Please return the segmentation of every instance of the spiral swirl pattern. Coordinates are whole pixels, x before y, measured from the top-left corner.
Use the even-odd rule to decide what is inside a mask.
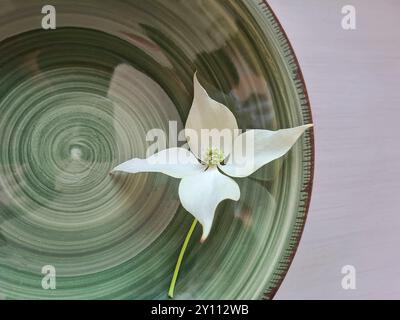
[[[292,56],[268,8],[254,1],[170,1],[56,1],[58,29],[49,31],[39,29],[40,1],[15,1],[7,3],[0,15],[4,24],[0,31],[0,296],[12,299],[164,299],[179,249],[193,218],[181,208],[177,194],[178,181],[160,174],[109,175],[109,171],[118,164],[133,157],[145,157],[153,142],[152,129],[172,134],[169,121],[175,121],[177,132],[183,127],[192,99],[192,75],[196,69],[209,94],[230,108],[238,120],[241,129],[291,127],[310,121],[309,109],[301,83],[288,70],[299,72],[293,65]],[[307,135],[286,159],[272,163],[249,178],[238,180],[242,194],[239,202],[226,201],[219,206],[211,235],[205,244],[199,245],[200,230],[196,230],[188,251],[176,290],[177,298],[260,298],[265,293],[270,297],[289,261],[287,255],[298,241],[296,237],[303,224],[309,197],[304,191],[311,181],[312,139]],[[41,283],[44,276],[41,271],[46,264],[56,268],[57,290],[43,290]],[[166,147],[173,142],[166,136]]]

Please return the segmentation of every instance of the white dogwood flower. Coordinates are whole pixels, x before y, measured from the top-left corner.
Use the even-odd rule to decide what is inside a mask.
[[[218,204],[225,199],[240,200],[240,190],[238,184],[230,177],[247,177],[266,164],[286,154],[306,129],[312,127],[312,123],[293,128],[274,131],[255,129],[240,134],[236,120],[232,112],[224,105],[210,98],[206,91],[199,82],[195,73],[194,78],[194,97],[185,128],[185,134],[190,150],[180,147],[165,149],[145,159],[136,158],[125,162],[115,167],[112,171],[121,171],[130,173],[149,172],[159,172],[181,180],[179,187],[179,197],[183,207],[199,221],[203,227],[202,242],[206,239],[210,232]]]

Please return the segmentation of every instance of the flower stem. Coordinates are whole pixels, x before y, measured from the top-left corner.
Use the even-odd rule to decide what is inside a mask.
[[[175,268],[168,293],[169,298],[173,298],[174,294],[175,285],[176,283],[180,268],[185,252],[189,242],[197,223],[197,219],[194,219],[194,220],[187,234],[184,242],[179,255]]]

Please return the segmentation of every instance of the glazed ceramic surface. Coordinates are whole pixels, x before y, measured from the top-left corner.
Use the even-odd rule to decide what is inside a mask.
[[[118,164],[134,157],[145,157],[152,140],[148,132],[155,128],[174,133],[169,121],[175,121],[177,131],[183,128],[193,97],[193,73],[197,70],[199,79],[212,97],[227,106],[235,114],[241,129],[275,129],[292,127],[311,122],[308,100],[295,57],[276,19],[266,4],[258,1],[95,1],[53,0],[57,15],[57,30],[41,29],[42,1],[9,1],[0,3],[0,297],[7,299],[165,299],[179,250],[193,219],[180,205],[177,192],[178,180],[154,173],[110,176],[109,171]],[[285,275],[299,241],[310,199],[313,153],[312,133],[308,132],[285,157],[261,169],[248,178],[236,179],[241,189],[241,199],[237,202],[226,200],[219,206],[209,239],[203,245],[198,242],[202,228],[197,228],[187,251],[175,292],[177,299],[246,299],[271,298]],[[56,272],[56,290],[42,288],[42,267],[52,265]]]

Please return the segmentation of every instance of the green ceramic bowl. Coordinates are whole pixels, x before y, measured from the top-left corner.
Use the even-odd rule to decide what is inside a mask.
[[[56,10],[56,30],[42,30],[42,1],[2,0],[0,14],[0,207],[0,297],[7,299],[165,299],[178,254],[193,218],[180,205],[177,190],[178,181],[160,174],[146,174],[109,176],[110,168],[133,157],[144,157],[150,144],[145,135],[153,128],[168,130],[168,120],[177,120],[177,130],[181,129],[186,120],[193,96],[192,76],[196,69],[201,82],[212,97],[228,106],[237,118],[241,129],[257,128],[274,129],[292,127],[311,122],[309,103],[299,67],[289,42],[268,5],[257,0],[237,1],[213,1],[57,0],[52,2]],[[299,242],[309,204],[313,173],[313,132],[307,132],[286,157],[269,165],[247,178],[237,180],[243,193],[239,202],[225,201],[218,207],[211,235],[203,245],[198,242],[202,228],[196,229],[186,254],[175,292],[176,299],[245,299],[272,298],[288,269]],[[55,284],[49,280],[51,271],[55,271]]]

